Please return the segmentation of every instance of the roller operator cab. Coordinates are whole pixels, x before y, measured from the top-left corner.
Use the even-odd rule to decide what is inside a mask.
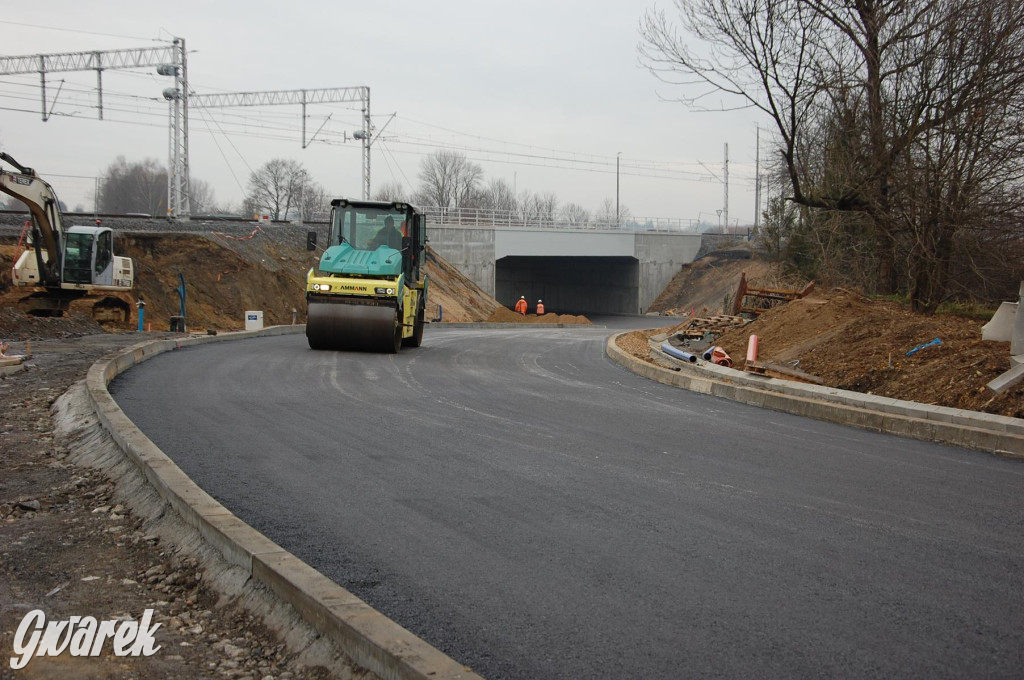
[[[309,271],[306,284],[307,316],[306,335],[311,349],[358,350],[395,353],[401,346],[418,347],[422,342],[428,281],[421,272],[426,242],[425,217],[412,205],[402,202],[377,202],[334,199],[332,205],[329,236],[318,266]],[[310,245],[316,239],[310,234]]]

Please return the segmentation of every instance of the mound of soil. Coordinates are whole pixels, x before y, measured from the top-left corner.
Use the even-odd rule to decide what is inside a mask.
[[[425,271],[429,277],[427,306],[428,318],[438,318],[437,307],[442,307],[441,317],[443,322],[477,322],[485,320],[500,306],[498,302],[444,259],[438,255],[428,245]]]
[[[0,306],[0,340],[37,340],[47,338],[70,338],[99,333],[103,333],[104,329],[88,315],[81,313],[73,313],[63,318],[39,318],[31,317],[12,307]]]
[[[229,247],[204,236],[188,234],[133,234],[120,239],[121,251],[136,262],[136,293],[142,295],[146,303],[145,318],[154,329],[167,330],[170,316],[180,314],[180,301],[177,291],[179,273],[185,277],[187,323],[190,330],[238,330],[244,328],[246,310],[263,310],[265,325],[292,324],[292,309],[296,310],[298,323],[304,321],[305,303],[304,298],[305,274],[310,264],[305,250],[296,247],[286,256],[279,249],[261,248],[259,261],[253,261],[257,255],[246,257]]]
[[[895,302],[869,299],[849,291],[835,290],[827,294],[794,301],[767,312],[747,326],[727,332],[716,342],[728,351],[741,369],[749,335],[759,335],[759,359],[784,363],[799,362],[799,368],[822,378],[826,384],[845,389],[932,404],[1024,418],[1024,384],[997,396],[985,387],[987,383],[1011,367],[1009,343],[981,340],[981,320],[951,315],[920,316]],[[906,356],[909,351],[936,338],[942,342]]]
[[[116,241],[117,254],[133,258],[136,269],[136,289],[124,297],[132,301],[132,319],[126,331],[137,328],[134,300],[140,296],[146,302],[144,322],[154,331],[170,329],[170,316],[180,314],[179,273],[185,278],[187,324],[190,331],[243,329],[247,310],[263,311],[265,326],[305,322],[305,281],[307,272],[319,258],[305,249],[305,241],[288,232],[270,227],[253,231],[251,236],[238,237],[216,231],[192,233],[142,232],[122,234]],[[66,318],[33,318],[13,309],[24,292],[10,287],[10,270],[17,247],[8,239],[0,247],[0,338],[11,340],[69,337],[102,331],[86,314],[72,313]],[[438,305],[442,306],[444,321],[483,322],[500,305],[465,276],[428,248],[424,270],[429,279],[427,307],[428,318],[435,318]]]
[[[905,400],[1024,418],[1024,384],[997,395],[986,387],[987,383],[1011,367],[1009,342],[982,341],[980,320],[956,315],[920,316],[897,302],[873,300],[847,290],[837,289],[773,308],[745,326],[726,331],[714,342],[730,353],[737,369],[743,369],[749,335],[759,336],[759,360],[792,365],[821,378],[827,386]],[[675,325],[653,331],[633,332],[619,339],[619,347],[649,361],[647,337],[676,329]],[[908,356],[907,352],[938,337],[942,344],[926,347]]]
[[[713,252],[683,267],[650,306],[648,312],[669,315],[685,315],[692,311],[698,315],[721,312],[725,303],[730,302],[735,294],[741,272],[746,271],[748,280],[752,286],[768,286],[777,284],[779,279],[770,263],[766,262],[755,252],[746,247],[739,247],[732,249]]]
[[[588,325],[592,323],[587,317],[579,315],[548,313],[539,316],[535,314],[522,315],[503,306],[498,306],[486,320],[490,323],[532,323],[559,324]]]

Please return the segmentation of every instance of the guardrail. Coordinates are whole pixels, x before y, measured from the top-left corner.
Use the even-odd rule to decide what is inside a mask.
[[[617,221],[614,217],[589,217],[572,218],[560,215],[545,215],[516,210],[501,210],[477,208],[449,208],[428,206],[420,208],[428,217],[431,224],[442,226],[533,228],[568,230],[611,230],[637,232],[702,233],[701,224],[698,220],[686,218],[624,217]],[[748,230],[744,227],[736,233],[746,234]]]
[[[492,227],[533,229],[609,231],[731,235],[749,238],[752,227],[742,226],[730,227],[712,226],[698,220],[689,218],[642,217],[623,217],[617,224],[614,218],[596,217],[573,219],[556,215],[525,214],[521,211],[474,208],[448,208],[429,206],[419,209],[428,216],[429,224],[439,226]],[[65,220],[86,222],[95,219],[123,220],[127,222],[154,223],[162,229],[179,230],[190,223],[170,221],[163,216],[79,213],[64,213]],[[192,215],[191,222],[197,225],[213,223],[256,225],[256,220],[230,215]],[[31,217],[26,210],[0,210],[0,225],[5,233],[21,228],[21,224]],[[315,219],[305,221],[306,225],[328,224],[330,214],[318,214]],[[293,220],[271,220],[267,225],[303,224]]]

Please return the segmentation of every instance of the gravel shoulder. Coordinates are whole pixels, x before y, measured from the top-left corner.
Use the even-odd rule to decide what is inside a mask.
[[[58,432],[56,406],[61,397],[81,381],[92,362],[140,340],[136,334],[100,334],[32,342],[28,369],[0,379],[0,536],[0,649],[4,650],[0,678],[289,678],[366,677],[343,667],[340,674],[317,664],[309,642],[297,635],[272,631],[243,605],[254,597],[242,588],[224,588],[228,573],[215,566],[183,535],[168,530],[168,518],[141,516],[128,507],[138,495],[122,477],[116,483],[106,471],[86,464],[78,449],[92,444]],[[23,671],[13,672],[9,663],[19,622],[32,609],[43,609],[48,621],[88,615],[100,620],[139,620],[145,609],[154,609],[153,622],[162,624],[154,635],[161,649],[153,657],[115,658],[107,644],[99,657],[35,657]],[[14,342],[8,354],[25,354],[25,342]]]

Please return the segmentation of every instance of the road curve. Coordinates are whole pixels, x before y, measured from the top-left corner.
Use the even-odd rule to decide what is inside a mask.
[[[838,676],[1011,677],[1024,668],[1024,593],[1018,584],[1024,561],[1024,467],[1017,461],[803,419],[666,387],[629,374],[602,355],[607,330],[581,329],[429,329],[422,348],[391,355],[310,351],[301,334],[214,344],[163,354],[117,377],[109,389],[126,414],[195,481],[246,522],[430,643],[489,678],[626,678]]]

